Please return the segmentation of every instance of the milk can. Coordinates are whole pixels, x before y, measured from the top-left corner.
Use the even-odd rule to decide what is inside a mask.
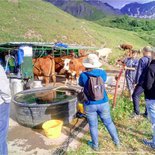
[[[12,79],[11,82],[11,92],[12,96],[22,91],[23,91],[23,83],[21,79]]]
[[[42,83],[40,82],[42,81],[33,81],[32,88],[38,88],[43,87]]]

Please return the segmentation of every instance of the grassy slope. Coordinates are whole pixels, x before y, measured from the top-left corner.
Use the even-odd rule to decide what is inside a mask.
[[[66,13],[55,7],[51,4],[44,2],[40,0],[35,1],[33,0],[20,0],[18,4],[4,0],[0,0],[0,11],[1,9],[0,20],[1,20],[0,25],[1,29],[0,34],[0,42],[15,41],[47,41],[51,42],[52,41],[61,40],[68,43],[75,43],[83,45],[89,45],[93,46],[102,47],[106,43],[107,47],[115,48],[112,56],[114,57],[120,53],[116,47],[121,43],[127,42],[133,44],[137,49],[149,44],[142,39],[138,37],[136,33],[123,30],[115,29],[101,26],[94,23],[83,20],[78,19]],[[14,1],[10,0],[8,1]]]

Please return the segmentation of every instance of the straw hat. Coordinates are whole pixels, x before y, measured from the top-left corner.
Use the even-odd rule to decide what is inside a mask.
[[[87,59],[84,60],[83,64],[85,68],[91,68],[89,69],[98,68],[102,66],[102,65],[99,60],[99,57],[95,54],[89,54],[87,58]]]

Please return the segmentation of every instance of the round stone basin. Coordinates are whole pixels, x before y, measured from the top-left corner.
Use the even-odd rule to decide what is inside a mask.
[[[69,124],[75,117],[77,110],[77,96],[76,92],[72,89],[64,88],[58,88],[53,90],[52,88],[42,88],[40,89],[36,89],[23,91],[17,94],[13,97],[13,103],[15,104],[16,116],[17,122],[25,126],[32,127],[40,127],[44,122],[53,119],[63,120],[64,124]]]

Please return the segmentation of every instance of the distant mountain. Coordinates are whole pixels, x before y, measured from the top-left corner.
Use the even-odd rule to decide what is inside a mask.
[[[131,3],[124,6],[121,10],[121,12],[124,14],[128,14],[126,15],[132,16],[138,18],[146,18],[155,19],[155,1],[151,2],[142,4],[138,3]]]
[[[116,9],[107,3],[105,3],[99,0],[86,0],[84,1],[91,5],[105,13],[109,15],[120,15],[121,13],[119,9]]]
[[[106,16],[107,15],[118,15],[122,13],[117,9],[114,9],[113,7],[106,3],[104,3],[99,0],[96,1],[92,0],[44,0],[51,3],[61,9],[76,17],[82,18],[90,20],[95,20],[100,19]]]

